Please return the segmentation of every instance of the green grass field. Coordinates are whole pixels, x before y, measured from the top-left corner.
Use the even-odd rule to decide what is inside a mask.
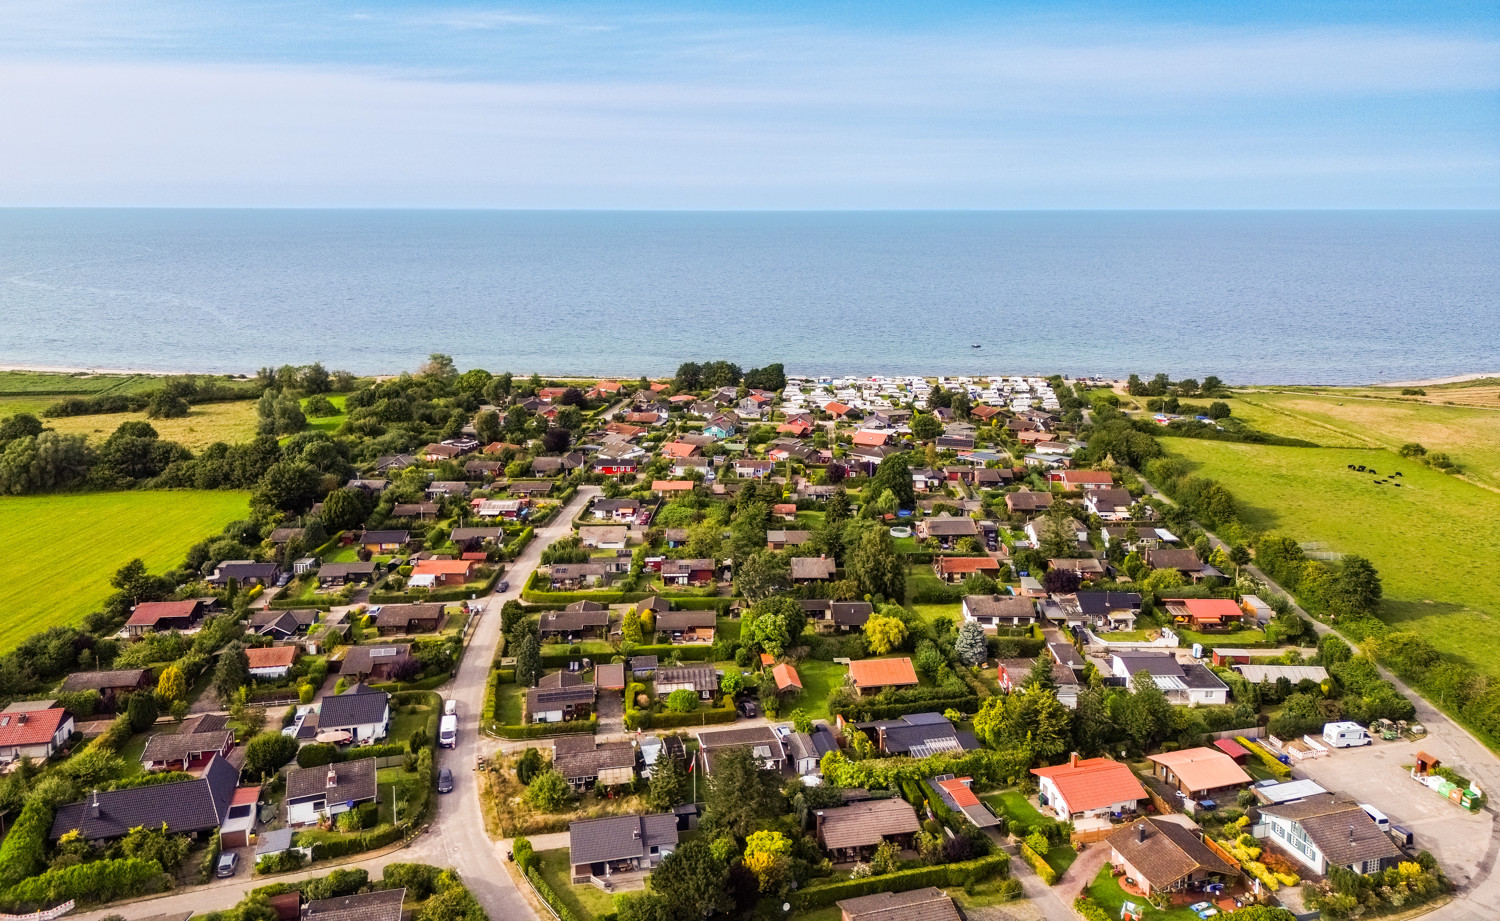
[[[337,430],[347,418],[347,414],[343,412],[347,394],[329,394],[328,398],[340,411],[340,415],[325,417],[307,416],[308,428],[315,431],[324,431],[331,434]],[[303,399],[303,405],[305,410],[307,401]]]
[[[0,540],[8,551],[0,560],[0,652],[12,648],[28,635],[55,625],[76,623],[113,593],[108,581],[115,571],[131,559],[139,556],[155,573],[179,564],[188,546],[216,533],[227,523],[248,514],[247,494],[240,492],[179,491],[140,492],[0,498]]]
[[[793,707],[805,710],[811,719],[832,719],[828,707],[828,697],[832,690],[842,685],[848,673],[847,667],[825,660],[805,659],[795,665],[804,690]]]
[[[560,848],[553,850],[537,852],[536,856],[540,859],[539,873],[579,921],[588,921],[614,911],[614,896],[591,885],[572,885],[568,849]]]
[[[1243,519],[1254,528],[1276,531],[1303,542],[1324,542],[1329,550],[1365,555],[1381,573],[1385,595],[1380,618],[1395,627],[1417,631],[1440,649],[1486,674],[1500,679],[1500,661],[1483,653],[1490,638],[1500,636],[1500,572],[1492,565],[1500,538],[1500,494],[1411,463],[1383,449],[1291,448],[1172,438],[1163,439],[1169,451],[1196,462],[1199,473],[1223,482],[1241,502]],[[1347,470],[1350,463],[1373,467],[1385,476],[1400,470],[1403,486],[1373,485],[1375,477]]]
[[[102,441],[127,421],[148,421],[163,439],[177,442],[195,451],[217,442],[235,444],[250,440],[255,434],[258,420],[255,401],[245,401],[200,404],[192,407],[188,416],[175,419],[147,419],[145,413],[117,413],[42,419],[44,425],[63,433],[79,433],[87,435],[92,442]]]

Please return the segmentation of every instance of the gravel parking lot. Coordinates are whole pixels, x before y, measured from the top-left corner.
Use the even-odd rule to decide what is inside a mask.
[[[1386,742],[1377,740],[1370,746],[1335,750],[1327,757],[1293,764],[1294,776],[1310,778],[1332,792],[1345,793],[1384,812],[1393,824],[1404,826],[1414,834],[1414,847],[1431,851],[1454,883],[1466,887],[1483,866],[1486,873],[1500,850],[1500,831],[1490,810],[1472,814],[1412,780],[1406,772],[1420,749],[1447,761],[1453,752],[1441,739],[1431,736],[1418,743],[1404,741]],[[1465,774],[1465,765],[1453,762],[1453,769]],[[1494,797],[1500,791],[1485,791]]]

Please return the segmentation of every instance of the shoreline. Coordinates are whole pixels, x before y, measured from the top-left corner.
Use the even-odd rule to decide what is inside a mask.
[[[235,371],[200,371],[168,370],[153,368],[113,368],[12,364],[0,364],[0,372],[38,373],[93,376],[122,376],[141,375],[152,376],[203,375],[236,378],[251,378],[255,372]],[[1329,384],[1310,382],[1294,383],[1282,382],[1243,384],[1229,384],[1233,388],[1257,388],[1281,386],[1338,388],[1380,387],[1387,388],[1438,386],[1491,378],[1500,377],[1500,371],[1472,372],[1444,377],[1405,381]],[[585,375],[573,373],[569,374],[541,374],[547,378],[557,380],[622,380],[638,376]],[[361,374],[355,376],[379,379],[394,378],[404,371]],[[1019,373],[1026,377],[1047,375],[1007,371],[1002,373],[1006,376]],[[654,380],[664,380],[664,376],[646,376]],[[789,372],[789,376],[807,376],[797,372]],[[978,377],[987,375],[956,375],[938,375]],[[518,377],[532,372],[515,372]],[[1106,375],[1104,380],[1119,383]],[[1064,374],[1064,379],[1075,379]]]

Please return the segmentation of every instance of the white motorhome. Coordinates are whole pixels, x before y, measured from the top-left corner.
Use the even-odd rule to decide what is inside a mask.
[[[446,748],[452,748],[456,746],[457,730],[457,716],[449,713],[441,718],[438,737],[439,745]]]
[[[1372,744],[1373,740],[1364,727],[1351,721],[1339,721],[1325,724],[1323,731],[1323,740],[1334,748],[1354,747]]]
[[[1382,832],[1388,832],[1390,829],[1390,823],[1388,817],[1382,812],[1373,806],[1368,804],[1360,803],[1359,805],[1362,810],[1368,814]]]

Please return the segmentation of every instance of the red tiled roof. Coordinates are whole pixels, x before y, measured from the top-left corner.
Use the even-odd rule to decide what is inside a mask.
[[[772,510],[774,514],[780,515],[795,514],[797,510],[796,503],[780,503],[774,505]]]
[[[903,657],[890,659],[856,660],[850,662],[850,675],[856,686],[862,688],[892,686],[906,686],[919,684],[911,659]]]
[[[1214,742],[1214,746],[1232,758],[1237,760],[1250,754],[1250,752],[1233,739],[1219,739]]]
[[[1065,485],[1078,484],[1097,484],[1112,485],[1114,481],[1113,475],[1106,471],[1078,471],[1069,470],[1061,472],[1061,480]]]
[[[769,667],[773,665],[775,661],[774,657],[768,653],[760,653],[760,662],[763,667]]]
[[[831,401],[822,405],[823,409],[831,414],[840,415],[850,412],[851,407],[836,401]]]
[[[802,688],[802,684],[796,670],[789,664],[783,663],[775,666],[773,670],[773,676],[777,683],[778,689],[783,690],[791,687]]]
[[[190,600],[175,602],[146,602],[139,604],[127,622],[127,626],[152,626],[160,619],[171,618],[191,617],[198,603]]]
[[[952,778],[936,782],[939,787],[950,796],[959,807],[971,807],[981,805],[980,800],[972,791],[967,783],[970,778]]]
[[[247,786],[237,788],[234,792],[230,805],[253,805],[258,802],[260,793],[260,786]]]
[[[868,446],[877,446],[886,444],[889,439],[889,433],[869,430],[860,430],[853,434],[852,442],[857,445]]]
[[[1079,812],[1102,808],[1116,804],[1145,798],[1146,794],[1139,780],[1127,765],[1102,757],[1049,767],[1032,769],[1031,773],[1041,777],[1051,778],[1065,799],[1070,810]]]
[[[664,444],[661,448],[661,455],[668,457],[688,457],[698,450],[698,446],[682,442],[671,442]]]
[[[245,650],[249,669],[291,666],[295,659],[296,647],[292,646],[252,647]]]
[[[651,488],[654,491],[691,491],[694,485],[692,481],[688,480],[653,480]]]
[[[60,729],[66,715],[66,710],[61,707],[52,709],[0,714],[0,748],[15,746],[44,744],[52,739]]]
[[[1244,613],[1237,603],[1229,599],[1200,599],[1186,599],[1181,602],[1193,619],[1198,621],[1219,622],[1227,620],[1238,620],[1244,617]]]
[[[450,560],[429,559],[417,561],[413,567],[413,575],[441,575],[456,574],[467,575],[474,568],[474,561],[468,560]]]
[[[973,573],[983,571],[993,571],[998,572],[1000,564],[996,559],[988,557],[940,557],[939,562],[939,569],[945,573]]]

